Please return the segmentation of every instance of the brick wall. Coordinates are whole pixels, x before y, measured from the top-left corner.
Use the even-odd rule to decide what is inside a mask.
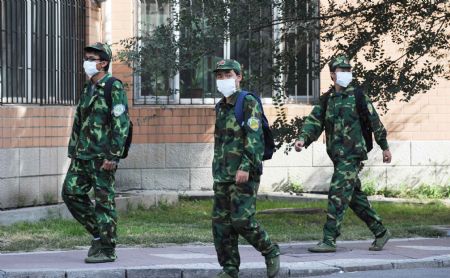
[[[165,107],[147,106],[135,106],[130,109],[130,113],[135,126],[134,143],[198,143],[213,142],[214,119],[215,115],[214,107],[182,106],[169,106]],[[73,120],[74,107],[54,107],[18,106],[0,106],[0,148],[31,147],[51,147],[66,146],[68,141]],[[442,81],[439,86],[428,93],[414,97],[409,103],[405,103],[397,101],[390,104],[388,113],[382,116],[382,120],[388,130],[389,140],[450,140],[450,90],[448,86],[449,82]],[[308,105],[287,105],[288,117],[307,115],[312,107]],[[265,110],[271,122],[276,117],[276,110],[271,106],[266,106]],[[128,91],[129,99],[132,104],[132,92]]]
[[[437,86],[427,93],[415,96],[408,103],[396,101],[389,105],[389,112],[381,118],[386,125],[388,130],[389,138],[393,140],[450,140],[450,81],[441,78]]]
[[[67,145],[73,120],[73,108],[69,107],[44,107],[22,106],[4,106],[0,108],[0,128],[1,132],[0,143],[0,148],[15,148],[38,147],[54,147]]]

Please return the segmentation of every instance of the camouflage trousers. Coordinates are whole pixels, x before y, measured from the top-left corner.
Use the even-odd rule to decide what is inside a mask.
[[[214,201],[212,215],[212,228],[215,248],[217,253],[219,263],[228,274],[233,277],[238,277],[238,273],[240,264],[240,257],[238,249],[238,238],[240,234],[243,237],[261,253],[268,258],[274,257],[280,255],[278,246],[272,243],[267,233],[259,224],[255,219],[256,205],[256,197],[259,185],[259,178],[258,181],[250,179],[247,183],[237,185],[234,183],[216,183],[213,185],[214,191]]]
[[[116,230],[117,216],[115,208],[115,191],[114,187],[115,183],[115,170],[111,171],[107,171],[100,168],[104,160],[86,160],[72,159],[71,163],[64,182],[62,192],[62,197],[73,217],[85,227],[87,231],[95,237],[100,237],[103,248],[115,248],[116,242]],[[95,206],[91,201],[87,194],[93,187],[95,198]]]
[[[386,228],[382,224],[382,220],[370,204],[365,193],[361,189],[361,183],[358,175],[363,166],[362,162],[358,160],[352,161],[339,161],[334,163],[334,171],[328,195],[328,199],[327,220],[323,230],[324,238],[324,242],[330,245],[335,245],[336,238],[340,235],[341,226],[346,209],[350,207],[361,220],[365,222],[374,235],[377,236],[385,232]]]

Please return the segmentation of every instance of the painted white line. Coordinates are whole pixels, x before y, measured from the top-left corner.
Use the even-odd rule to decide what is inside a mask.
[[[419,250],[432,251],[450,251],[450,247],[436,246],[415,246],[407,245],[405,246],[398,246],[396,247],[407,248]]]

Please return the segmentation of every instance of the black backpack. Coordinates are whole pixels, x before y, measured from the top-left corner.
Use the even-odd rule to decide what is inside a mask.
[[[111,95],[113,83],[116,81],[122,82],[114,77],[110,77],[106,82],[105,86],[104,87],[104,94],[106,102],[110,110],[112,111],[112,97]],[[133,128],[133,124],[131,120],[130,121],[130,125],[128,133],[125,144],[123,153],[121,157],[122,159],[127,157],[132,141]],[[126,111],[128,114],[128,107],[126,107]]]
[[[237,123],[243,128],[245,124],[244,117],[244,100],[247,95],[253,96],[258,102],[261,108],[262,114],[262,125],[264,140],[264,149],[263,160],[267,160],[271,159],[275,150],[275,145],[273,135],[270,129],[268,121],[265,115],[263,110],[263,106],[260,98],[256,95],[252,93],[245,91],[240,91],[235,104],[234,111]],[[220,102],[216,104],[216,113],[218,112],[219,106],[218,106]]]
[[[373,148],[373,139],[372,135],[373,131],[371,125],[367,103],[364,96],[364,92],[358,87],[355,92],[355,97],[356,109],[359,116],[361,126],[362,134],[366,144],[367,152],[370,152]],[[321,105],[323,109],[323,121],[325,118],[330,91],[329,92],[324,93],[320,98]]]

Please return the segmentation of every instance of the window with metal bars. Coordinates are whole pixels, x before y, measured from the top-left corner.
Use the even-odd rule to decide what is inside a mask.
[[[85,0],[51,0],[47,1],[35,0],[0,0],[0,104],[74,105],[85,80],[82,66],[83,50],[85,43]]]
[[[243,87],[260,95],[264,103],[271,103],[274,92],[274,86],[273,75],[276,58],[284,65],[278,67],[283,69],[277,78],[282,82],[282,89],[287,97],[289,103],[309,103],[315,100],[319,94],[319,33],[305,32],[306,27],[313,29],[298,21],[289,22],[285,23],[281,18],[292,19],[318,15],[318,0],[285,0],[283,6],[277,7],[269,0],[261,0],[258,7],[252,6],[243,0],[236,1],[230,6],[229,21],[238,20],[244,18],[248,19],[248,25],[236,30],[228,30],[231,36],[221,45],[215,45],[215,53],[204,55],[193,69],[181,69],[173,78],[166,77],[158,78],[153,77],[151,72],[140,72],[135,75],[134,104],[212,104],[222,97],[216,88],[213,70],[217,61],[226,58],[235,59],[241,63],[243,70]],[[137,20],[136,29],[138,37],[143,32],[151,32],[159,25],[167,23],[169,19],[173,17],[173,11],[188,12],[207,22],[207,16],[206,12],[211,2],[203,0],[178,1],[136,0]],[[189,25],[182,25],[177,35],[180,40],[193,39]],[[179,51],[180,62],[189,60],[189,56],[195,49],[188,47]],[[282,55],[275,56],[274,48],[284,51]],[[309,24],[314,24],[319,28],[317,21]],[[272,20],[276,20],[279,24],[273,24]]]

